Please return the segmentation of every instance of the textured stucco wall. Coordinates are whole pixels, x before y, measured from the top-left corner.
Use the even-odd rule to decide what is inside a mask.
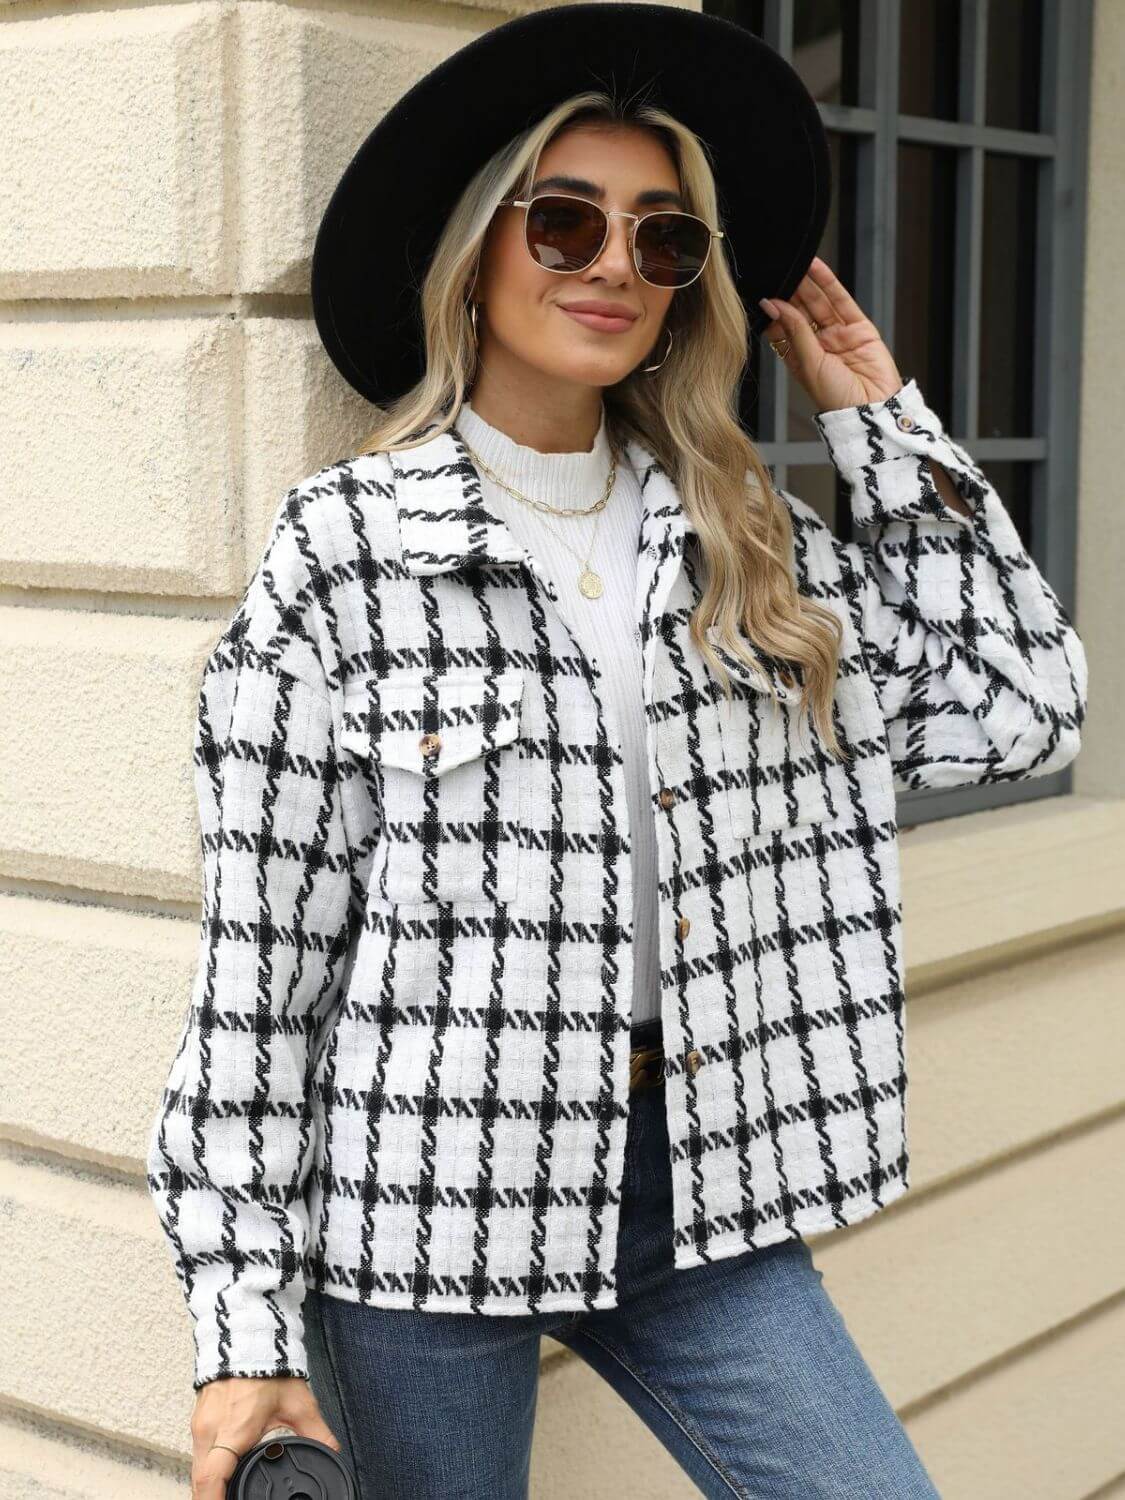
[[[342,7],[235,0],[83,10],[0,3],[0,425],[5,463],[0,491],[0,741],[6,794],[0,807],[0,992],[6,1043],[0,1070],[0,1500],[186,1496],[191,1364],[187,1317],[142,1179],[143,1141],[183,1013],[193,968],[200,891],[188,749],[199,668],[259,555],[270,514],[288,484],[355,448],[366,414],[319,349],[306,296],[309,249],[326,196],[363,133],[414,78],[475,33],[522,7],[420,0]],[[1073,797],[933,824],[904,835],[915,1191],[877,1220],[815,1246],[830,1289],[947,1496],[1064,1500],[1100,1492],[1125,1470],[1121,1435],[1121,1037],[1125,962],[1121,632],[1116,617],[1125,535],[1117,494],[1116,401],[1125,377],[1125,3],[1099,0],[1095,42],[1081,470],[1079,620],[1099,690]],[[573,1359],[546,1343],[532,1488],[537,1496],[687,1496],[696,1492],[618,1398]]]

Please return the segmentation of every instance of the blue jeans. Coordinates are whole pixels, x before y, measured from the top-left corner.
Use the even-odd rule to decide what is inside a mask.
[[[658,1082],[631,1093],[618,1250],[619,1307],[591,1311],[489,1316],[373,1307],[307,1291],[306,1331],[312,1389],[360,1482],[361,1500],[527,1500],[542,1334],[581,1356],[632,1407],[706,1497],[805,1500],[815,1497],[911,1499],[938,1495],[903,1427],[861,1356],[827,1291],[806,1242],[798,1238],[678,1272],[672,1269],[670,1173],[663,1084]],[[633,1047],[660,1041],[658,1020],[634,1026]]]

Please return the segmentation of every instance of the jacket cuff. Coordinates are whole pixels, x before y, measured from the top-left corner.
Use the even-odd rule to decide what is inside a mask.
[[[247,1291],[235,1285],[224,1295],[225,1315],[221,1332],[218,1319],[209,1312],[194,1321],[194,1391],[214,1380],[232,1376],[262,1378],[295,1376],[308,1379],[309,1371],[303,1339],[303,1282],[298,1286],[291,1284],[271,1295],[284,1317],[283,1326]]]
[[[197,1364],[193,1387],[193,1391],[198,1391],[211,1382],[230,1377],[253,1378],[269,1378],[292,1377],[309,1380],[309,1371],[307,1367],[294,1365],[284,1362],[264,1367],[244,1367],[237,1363],[225,1362],[217,1368],[204,1368]]]
[[[927,459],[945,467],[963,499],[973,508],[986,479],[967,452],[948,437],[937,414],[928,407],[914,378],[882,401],[818,413],[813,420],[837,469],[849,483],[854,521],[861,526],[935,518],[971,527],[974,519],[947,506],[937,490]]]

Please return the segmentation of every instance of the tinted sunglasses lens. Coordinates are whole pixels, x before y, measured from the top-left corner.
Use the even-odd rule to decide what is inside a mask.
[[[636,242],[640,273],[651,283],[665,287],[676,287],[688,284],[698,276],[706,261],[711,246],[711,233],[705,223],[691,215],[671,212],[649,215],[638,227]]]
[[[606,234],[606,219],[598,205],[563,196],[544,195],[535,198],[527,211],[525,232],[528,250],[540,266],[548,270],[564,272],[580,271],[590,265],[598,253]]]

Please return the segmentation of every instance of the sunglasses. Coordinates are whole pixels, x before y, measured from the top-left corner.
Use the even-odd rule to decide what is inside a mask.
[[[723,238],[725,232],[712,230],[702,218],[682,211],[654,211],[640,215],[620,210],[606,211],[590,199],[562,194],[540,194],[529,200],[505,200],[500,206],[517,206],[525,209],[524,234],[527,251],[540,268],[568,275],[587,269],[600,256],[609,236],[609,219],[611,212],[632,220],[631,251],[638,274],[648,283],[662,288],[680,288],[691,284],[702,272],[710,254],[712,240]]]

